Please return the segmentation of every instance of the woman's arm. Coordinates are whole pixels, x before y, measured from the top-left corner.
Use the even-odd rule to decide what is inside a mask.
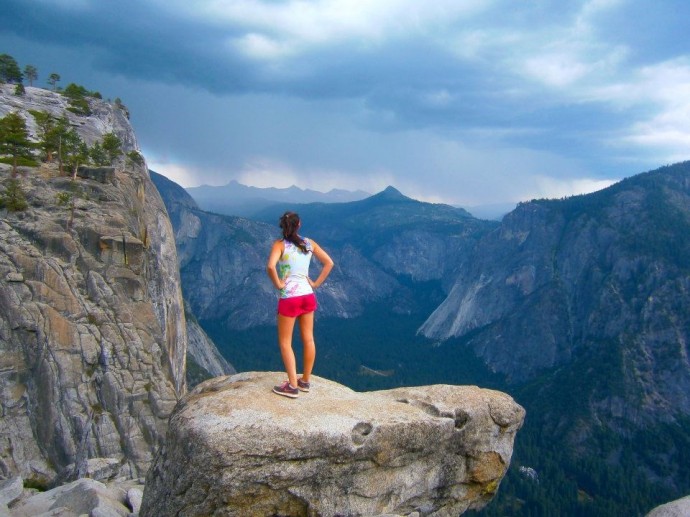
[[[334,262],[331,258],[317,243],[310,239],[313,249],[313,253],[323,266],[321,271],[317,279],[313,281],[309,278],[309,282],[313,289],[320,287],[329,275],[334,266]]]
[[[267,262],[266,268],[268,276],[276,289],[283,289],[285,286],[285,281],[279,277],[276,268],[278,262],[284,251],[284,244],[282,240],[276,240],[273,245]]]

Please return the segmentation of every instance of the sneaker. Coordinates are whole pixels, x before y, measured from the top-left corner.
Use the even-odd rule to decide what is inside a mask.
[[[280,386],[274,386],[273,391],[274,393],[291,398],[297,398],[299,394],[299,389],[292,387],[289,383],[289,381],[284,381]]]
[[[310,390],[310,383],[300,378],[299,378],[297,382],[299,391],[305,392],[309,392]]]

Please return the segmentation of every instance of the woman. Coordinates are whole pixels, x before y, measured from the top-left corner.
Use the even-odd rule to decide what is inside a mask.
[[[334,263],[327,253],[313,240],[301,237],[297,233],[301,225],[298,214],[287,211],[280,219],[283,238],[274,242],[267,263],[267,273],[276,289],[280,290],[277,320],[279,346],[288,380],[272,389],[275,394],[297,399],[299,391],[308,392],[310,388],[310,377],[315,359],[315,343],[313,333],[314,315],[317,305],[314,289],[322,285],[332,270]],[[295,355],[292,346],[292,337],[296,319],[298,321],[303,345],[303,370],[301,378],[297,378]],[[324,265],[316,280],[311,280],[308,274],[312,254]]]

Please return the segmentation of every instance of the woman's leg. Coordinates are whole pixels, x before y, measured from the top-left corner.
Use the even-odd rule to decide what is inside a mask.
[[[303,368],[302,379],[307,382],[309,381],[315,360],[315,356],[316,352],[315,347],[315,343],[313,331],[314,321],[314,312],[306,313],[298,317],[301,338],[303,343]]]
[[[278,314],[277,318],[278,336],[278,342],[283,363],[291,386],[297,387],[297,383],[296,362],[294,352],[292,348],[292,337],[296,317],[289,317]]]

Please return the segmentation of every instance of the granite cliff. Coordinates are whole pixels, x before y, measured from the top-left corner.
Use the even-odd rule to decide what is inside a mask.
[[[0,213],[0,476],[5,477],[21,476],[27,483],[43,487],[86,475],[95,459],[108,459],[111,475],[143,476],[166,432],[168,416],[185,389],[186,330],[173,232],[167,212],[145,166],[120,159],[112,168],[82,169],[76,179],[62,175],[55,164],[19,168],[18,180],[29,204],[26,210]],[[27,86],[25,96],[13,96],[11,85],[0,85],[0,116],[13,111],[23,117],[33,138],[36,128],[29,110],[46,111],[57,117],[66,116],[88,146],[108,132],[119,137],[124,152],[137,151],[136,138],[123,110],[109,103],[90,98],[91,116],[80,116],[68,110],[67,99],[57,93]],[[0,189],[3,193],[8,186],[9,165],[0,167]]]
[[[690,415],[690,274],[690,161],[632,177],[597,193],[567,199],[524,203],[504,218],[501,226],[480,240],[467,267],[459,272],[450,293],[419,330],[432,339],[466,338],[466,342],[492,369],[506,374],[513,383],[532,379],[542,371],[559,368],[591,357],[595,368],[618,356],[621,360],[607,365],[614,368],[621,383],[615,389],[600,393],[591,401],[593,412],[606,420],[622,419],[641,425],[680,414]]]

